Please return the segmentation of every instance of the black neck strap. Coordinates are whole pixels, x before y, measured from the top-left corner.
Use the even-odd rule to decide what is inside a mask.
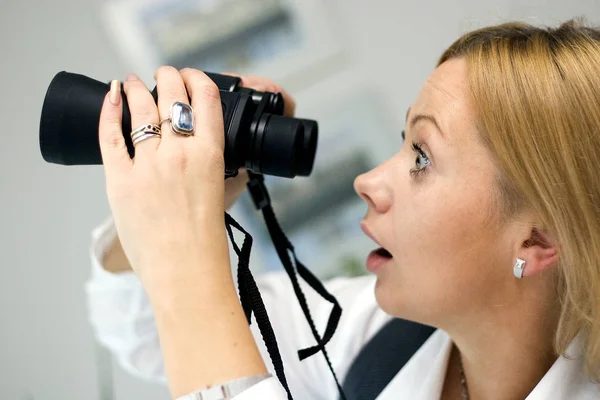
[[[269,195],[262,175],[249,172],[250,180],[248,184],[248,188],[255,205],[263,214],[270,235],[279,257],[292,283],[293,288],[316,342],[315,346],[297,351],[301,361],[317,353],[322,352],[335,380],[341,399],[346,399],[326,351],[325,346],[331,339],[338,325],[342,310],[336,298],[327,291],[320,280],[309,271],[297,258],[293,247],[279,225],[272,208]],[[277,377],[286,391],[289,400],[293,399],[285,376],[283,363],[277,344],[275,335],[258,288],[249,267],[250,254],[252,243],[252,236],[241,227],[229,214],[225,213],[226,227],[234,249],[238,257],[238,287],[241,304],[249,324],[251,324],[251,316],[253,312],[258,326],[274,366]],[[333,306],[323,337],[320,336],[311,317],[305,296],[300,287],[298,279],[298,275],[313,289]],[[245,238],[241,250],[235,242],[232,227],[244,234]]]

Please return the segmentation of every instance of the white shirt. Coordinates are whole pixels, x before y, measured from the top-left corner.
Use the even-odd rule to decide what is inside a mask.
[[[145,379],[166,382],[164,366],[152,309],[143,287],[133,272],[114,274],[103,269],[100,262],[107,247],[115,236],[115,229],[111,218],[92,232],[91,260],[92,264],[92,275],[86,286],[91,325],[95,328],[97,339],[111,350],[122,366],[131,373]],[[277,339],[291,393],[295,399],[333,400],[339,397],[335,383],[321,352],[300,363],[297,350],[316,345],[314,339],[285,273],[269,273],[256,279]],[[336,278],[325,283],[327,290],[338,299],[343,311],[337,330],[326,348],[341,384],[351,363],[361,348],[391,317],[379,308],[374,295],[375,278],[371,275],[357,278]],[[379,395],[376,400],[408,399],[413,400],[436,400],[440,398],[452,344],[449,334],[437,329]],[[578,337],[569,346],[566,354],[576,359],[559,358],[526,399],[531,400],[566,399],[600,399],[600,386],[589,381],[584,372]],[[287,400],[286,394],[275,376],[274,370],[255,321],[250,326],[266,364],[273,377],[259,383],[235,397],[235,400]],[[332,306],[306,285],[302,285],[315,324],[322,334]]]

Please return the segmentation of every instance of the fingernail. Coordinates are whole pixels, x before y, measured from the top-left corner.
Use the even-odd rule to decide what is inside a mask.
[[[111,81],[109,98],[110,103],[114,105],[114,106],[118,106],[120,102],[121,97],[120,82],[117,80],[113,80]]]
[[[139,80],[138,76],[136,74],[132,73],[131,73],[127,75],[126,80],[126,81],[130,81]]]

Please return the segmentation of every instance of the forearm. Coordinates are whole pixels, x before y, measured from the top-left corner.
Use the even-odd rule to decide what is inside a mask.
[[[205,253],[201,260],[178,262],[179,265],[163,265],[163,271],[177,270],[177,276],[172,275],[166,276],[157,283],[148,285],[157,325],[168,379],[171,392],[175,398],[195,390],[241,377],[265,374],[267,370],[255,342],[236,294],[228,259],[222,252],[220,257],[213,252]]]

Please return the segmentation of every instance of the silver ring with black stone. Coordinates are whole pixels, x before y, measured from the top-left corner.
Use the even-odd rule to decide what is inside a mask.
[[[139,127],[130,133],[132,141],[134,146],[143,141],[147,139],[155,137],[160,139],[162,137],[161,133],[161,129],[159,125],[152,124],[148,124]]]
[[[165,121],[170,121],[171,125],[171,129],[174,133],[185,136],[190,136],[194,134],[194,115],[192,107],[186,103],[176,102],[171,105],[170,115],[159,122],[160,127]]]
[[[152,138],[156,138],[161,139],[163,135],[154,133],[142,132],[141,134],[135,135],[137,136],[133,139],[133,143],[134,147],[141,142],[148,139]]]

